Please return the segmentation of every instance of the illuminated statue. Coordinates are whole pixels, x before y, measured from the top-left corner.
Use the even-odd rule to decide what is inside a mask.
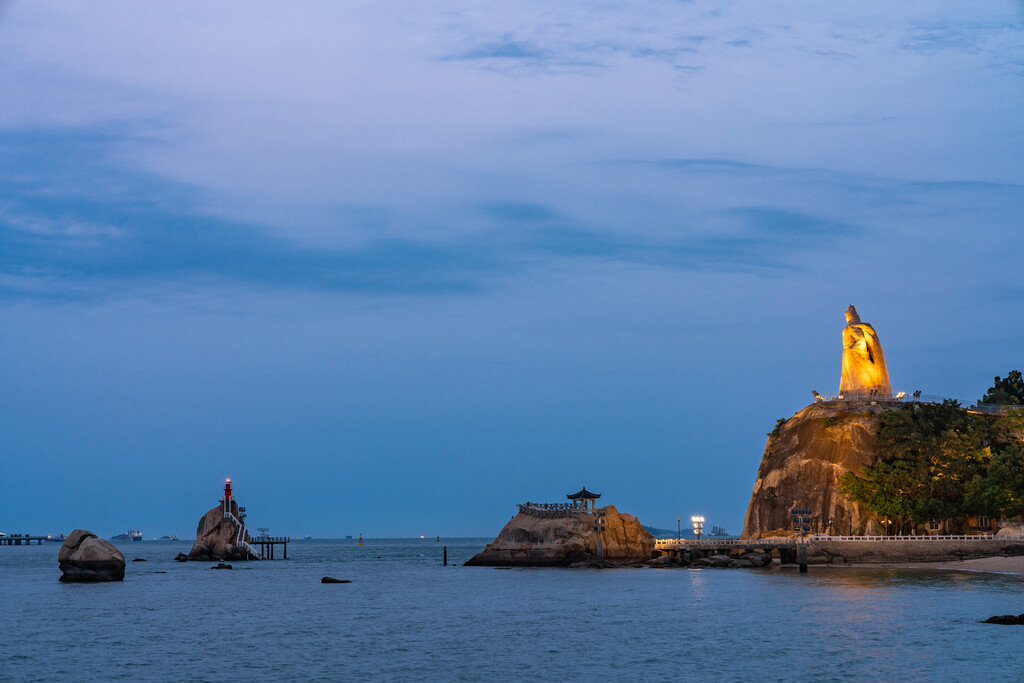
[[[853,305],[850,305],[846,313],[847,325],[843,331],[843,349],[840,394],[843,398],[870,398],[891,399],[892,393],[884,355],[876,333],[870,324],[862,323]]]

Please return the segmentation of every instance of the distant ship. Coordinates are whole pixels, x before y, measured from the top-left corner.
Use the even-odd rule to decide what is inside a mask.
[[[306,540],[311,540],[311,535],[305,535],[304,538]]]
[[[175,535],[171,535],[169,536],[165,535],[156,540],[173,541],[177,541],[179,536]]]
[[[715,537],[727,537],[731,535],[726,531],[724,527],[717,526],[713,526],[708,536]]]
[[[131,530],[111,537],[111,540],[130,541],[141,541],[143,538],[143,533],[139,530]]]

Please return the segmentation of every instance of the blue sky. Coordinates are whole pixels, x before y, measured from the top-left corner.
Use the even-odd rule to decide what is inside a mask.
[[[107,536],[131,528],[186,537],[230,475],[253,523],[285,534],[494,535],[522,500],[557,500],[584,485],[648,524],[663,527],[695,513],[738,533],[766,437],[774,422],[839,386],[842,315],[851,302],[880,334],[895,389],[977,399],[995,376],[1021,367],[1024,208],[1024,3],[653,3],[307,3],[286,9],[263,3],[96,3],[71,7],[43,2],[0,3],[0,481],[0,531],[46,533],[85,527]]]

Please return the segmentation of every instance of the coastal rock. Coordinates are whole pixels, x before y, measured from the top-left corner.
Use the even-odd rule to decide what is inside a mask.
[[[675,557],[667,555],[663,555],[647,562],[646,565],[653,567],[666,567],[675,566],[678,564]]]
[[[125,573],[125,560],[123,555],[116,547],[87,530],[77,529],[67,537],[58,554],[58,561],[62,574],[60,582],[97,582],[122,581]]]
[[[331,577],[326,577],[326,576],[321,579],[321,583],[326,584],[338,584],[351,583],[351,580],[347,580],[339,579]]]
[[[179,562],[186,562],[188,559],[188,555],[179,552],[174,559]]]
[[[737,558],[730,561],[727,566],[730,568],[753,568],[755,565],[748,559]]]
[[[875,437],[879,426],[878,415],[888,409],[885,405],[872,405],[870,401],[830,401],[814,403],[797,412],[769,436],[746,513],[741,538],[764,538],[793,535],[791,510],[795,507],[813,509],[811,533],[854,534],[861,535],[874,532],[878,529],[865,505],[850,500],[841,492],[839,478],[846,472],[858,473],[877,456]]]
[[[982,623],[988,623],[1006,625],[1024,625],[1024,614],[1018,615],[1004,615],[991,617],[981,622]]]
[[[996,537],[1003,538],[1024,538],[1024,524],[1017,522],[1007,522],[995,533]]]
[[[196,541],[188,555],[189,560],[210,562],[222,560],[250,560],[249,552],[235,544],[240,541],[249,542],[249,534],[238,526],[238,502],[231,500],[231,516],[226,516],[219,505],[203,515],[196,530]]]
[[[594,516],[586,514],[572,513],[565,516],[541,517],[520,511],[502,530],[497,537],[485,550],[466,562],[466,566],[568,566],[577,562],[589,562],[596,558],[596,534],[593,530]],[[654,537],[646,531],[634,516],[620,512],[610,505],[600,509],[605,515],[605,531],[602,535],[604,561],[616,563],[642,563],[652,558],[655,547]]]
[[[740,556],[741,559],[751,562],[754,567],[762,567],[770,565],[772,562],[771,554],[759,552],[747,552]]]

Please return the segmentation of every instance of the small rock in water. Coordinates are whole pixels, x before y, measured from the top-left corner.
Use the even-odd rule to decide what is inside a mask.
[[[179,562],[184,562],[188,561],[188,555],[179,552],[175,558],[174,559]]]
[[[1024,625],[1024,614],[1018,615],[1006,615],[994,616],[981,622],[982,623],[988,623],[1006,625]]]
[[[211,569],[230,569],[234,568],[231,565],[223,563],[219,563],[215,566],[211,567]]]
[[[326,577],[326,576],[321,579],[321,583],[325,584],[332,583],[336,583],[340,584],[343,583],[352,583],[348,580],[339,579],[331,577]]]
[[[135,558],[131,561],[134,562],[144,562],[147,560],[144,558]]]

